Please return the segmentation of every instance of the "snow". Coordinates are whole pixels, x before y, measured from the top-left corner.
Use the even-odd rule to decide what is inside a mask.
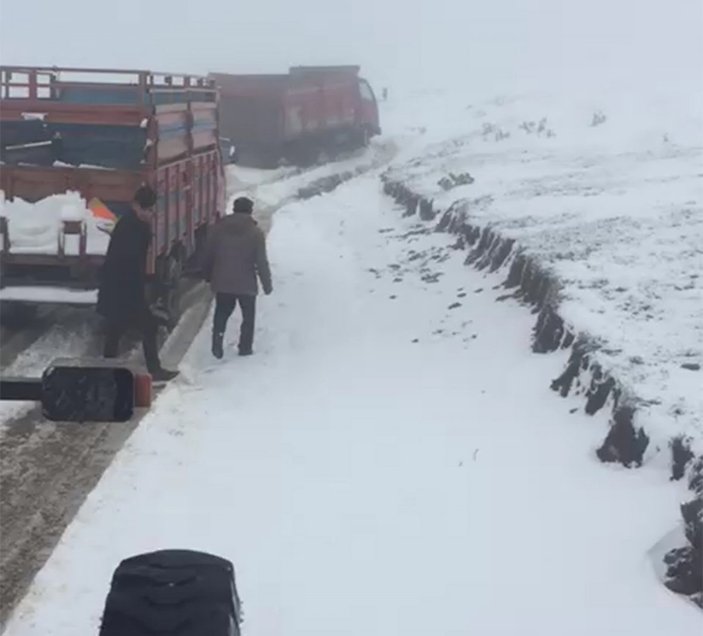
[[[664,447],[676,433],[692,437],[699,451],[703,453],[703,396],[700,373],[687,370],[681,365],[703,362],[703,139],[703,86],[691,78],[687,84],[668,85],[666,79],[645,88],[625,86],[552,92],[536,91],[483,99],[472,96],[430,92],[417,97],[414,105],[394,118],[399,133],[416,135],[390,174],[416,192],[434,200],[435,208],[446,209],[454,203],[469,223],[498,230],[504,237],[511,237],[561,281],[560,313],[574,328],[602,344],[596,358],[631,390],[639,407],[638,420],[653,437],[650,454]],[[438,183],[442,177],[469,172],[475,182],[446,191]],[[425,122],[425,131],[417,135],[417,121]]]
[[[21,115],[24,120],[34,120],[43,121],[46,119],[47,113],[27,112],[23,112]]]
[[[247,194],[255,197],[257,206],[272,208],[295,199],[300,189],[317,181],[333,175],[348,173],[361,174],[385,165],[394,157],[397,150],[396,143],[391,139],[374,139],[368,147],[352,153],[347,157],[331,162],[309,168],[300,168],[284,167],[274,170],[261,170],[237,166],[228,166],[229,183],[238,185],[235,189],[230,191],[231,197]]]
[[[676,522],[683,486],[667,482],[655,466],[630,471],[599,465],[592,452],[607,428],[607,415],[569,414],[577,399],[556,400],[547,383],[562,368],[564,353],[538,357],[526,345],[534,317],[512,302],[495,303],[498,275],[479,273],[463,265],[463,253],[447,249],[453,239],[412,224],[380,193],[377,172],[342,185],[333,195],[290,204],[277,213],[269,244],[275,278],[275,295],[261,299],[255,357],[240,360],[233,355],[236,323],[229,326],[227,358],[220,364],[210,358],[207,326],[190,349],[182,378],[169,386],[88,498],[7,627],[6,636],[71,636],[96,633],[113,568],[125,557],[147,550],[182,547],[211,551],[234,561],[249,636],[261,634],[469,634],[557,636],[700,634],[700,612],[667,591],[659,582],[646,554]]]
[[[7,301],[41,303],[56,303],[74,305],[94,305],[97,301],[97,289],[85,290],[68,288],[45,286],[13,286],[0,289],[0,301]]]
[[[265,232],[269,230],[273,213],[282,206],[299,198],[301,189],[310,187],[318,182],[336,175],[356,176],[385,165],[395,156],[398,150],[396,142],[392,139],[372,140],[369,147],[359,150],[337,160],[320,165],[306,168],[282,167],[272,170],[263,170],[237,166],[227,166],[227,210],[232,211],[234,200],[240,196],[248,196],[254,200],[254,217]]]
[[[81,164],[77,166],[76,165],[56,160],[53,164],[54,167],[63,167],[75,169],[77,167],[82,169],[103,170],[114,170],[114,168],[103,166],[91,164]]]
[[[275,169],[260,169],[231,164],[226,167],[227,176],[229,182],[236,181],[247,187],[254,187],[266,183],[274,182],[296,173],[300,173],[300,169],[293,167],[283,167]]]
[[[87,207],[84,199],[77,192],[68,192],[47,197],[35,203],[31,203],[20,199],[9,201],[0,196],[0,215],[8,219],[10,242],[10,252],[18,254],[57,254],[59,239],[63,221],[82,221],[86,223],[87,239],[86,250],[88,254],[99,255],[106,253],[109,242],[109,234],[102,230],[104,223],[96,219]],[[78,235],[68,235],[65,244],[65,254],[79,254]]]
[[[47,146],[51,144],[51,141],[42,141],[31,143],[12,145],[6,146],[6,150],[12,150],[20,148],[28,149],[29,148],[34,148],[43,146]],[[0,166],[3,162],[0,162]]]

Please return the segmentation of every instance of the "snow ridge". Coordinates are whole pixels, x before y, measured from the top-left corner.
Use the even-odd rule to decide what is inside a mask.
[[[607,343],[563,318],[561,299],[562,282],[536,254],[490,226],[477,226],[469,216],[470,202],[459,199],[443,211],[435,207],[432,200],[409,189],[391,169],[382,175],[384,192],[405,207],[405,216],[419,215],[422,220],[435,224],[435,231],[454,233],[459,237],[453,248],[469,250],[464,263],[480,270],[507,272],[503,287],[513,291],[497,299],[516,298],[533,307],[537,315],[533,331],[532,350],[536,353],[546,353],[569,348],[571,353],[562,374],[551,382],[551,388],[563,397],[573,394],[585,397],[585,413],[593,415],[605,407],[611,412],[611,427],[596,454],[603,463],[618,462],[629,468],[641,466],[649,449],[651,458],[666,447],[670,452],[671,480],[678,480],[689,474],[689,486],[696,496],[680,507],[688,545],[674,548],[664,555],[664,581],[673,591],[690,595],[693,602],[703,607],[703,593],[698,572],[702,556],[699,538],[703,524],[703,458],[701,437],[687,435],[684,428],[671,430],[649,426],[646,410],[651,404],[639,396],[635,387],[618,377],[617,371],[607,365]],[[692,410],[689,415],[700,418],[700,411]]]

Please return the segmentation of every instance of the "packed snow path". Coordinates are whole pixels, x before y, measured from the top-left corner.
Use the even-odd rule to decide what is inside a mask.
[[[677,485],[668,484],[656,467],[632,471],[599,465],[591,450],[602,438],[606,420],[569,413],[579,402],[559,399],[549,392],[548,379],[559,372],[563,359],[529,354],[528,339],[533,317],[512,302],[495,303],[494,279],[462,266],[463,254],[447,249],[449,239],[414,227],[380,194],[377,177],[368,175],[341,187],[333,195],[287,206],[277,214],[269,244],[277,284],[273,296],[261,299],[255,358],[234,357],[235,326],[230,325],[230,354],[222,364],[211,362],[206,328],[190,350],[185,379],[174,382],[119,455],[79,513],[7,629],[7,636],[89,636],[95,633],[113,568],[126,556],[159,548],[182,547],[210,551],[233,560],[245,611],[246,636],[451,634],[558,636],[700,634],[700,612],[666,590],[653,574],[646,552],[677,522]]]

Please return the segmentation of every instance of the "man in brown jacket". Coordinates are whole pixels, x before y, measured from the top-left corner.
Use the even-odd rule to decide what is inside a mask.
[[[233,214],[223,217],[212,228],[205,251],[204,274],[216,296],[216,305],[213,324],[212,353],[218,360],[224,356],[223,341],[227,323],[238,303],[241,308],[243,318],[239,343],[239,355],[244,356],[251,355],[252,351],[255,323],[256,297],[258,293],[257,275],[267,296],[272,292],[272,279],[266,251],[265,235],[252,217],[253,202],[244,196],[235,200]]]

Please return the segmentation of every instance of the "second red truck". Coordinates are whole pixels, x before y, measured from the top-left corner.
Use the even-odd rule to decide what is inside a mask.
[[[380,133],[378,106],[373,90],[367,81],[359,76],[359,66],[338,66],[334,67],[292,67],[288,74],[266,75],[237,75],[213,73],[209,76],[218,88],[220,97],[220,125],[221,135],[231,140],[235,147],[239,161],[244,164],[261,167],[273,167],[282,161],[303,165],[315,162],[322,156],[366,145],[371,137]]]

